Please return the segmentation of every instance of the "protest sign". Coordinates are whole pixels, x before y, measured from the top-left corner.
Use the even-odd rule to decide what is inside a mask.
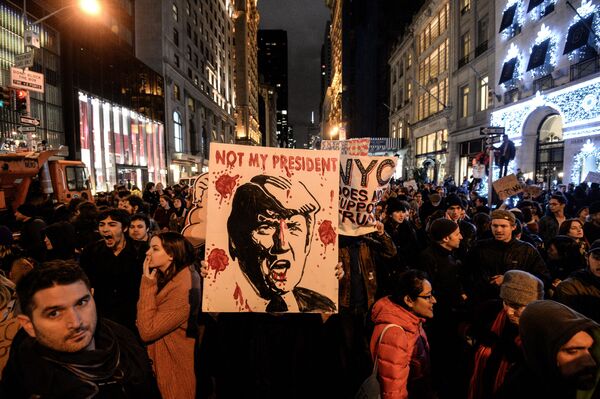
[[[364,155],[364,156],[368,155],[370,142],[370,138],[361,138],[359,139],[337,140],[323,140],[321,146],[321,150],[338,150],[341,154],[346,155],[355,155],[359,156]]]
[[[300,312],[337,313],[338,282],[335,276],[335,267],[338,261],[338,221],[339,151],[317,151],[245,146],[211,143],[208,184],[208,208],[206,253],[209,275],[204,281],[202,309],[207,312]]]
[[[539,186],[533,185],[526,185],[523,187],[523,191],[528,194],[533,198],[535,198],[541,195],[543,190]]]
[[[207,204],[208,196],[206,192],[208,188],[208,173],[203,173],[197,177],[194,183],[192,194],[192,202],[193,206],[186,218],[185,226],[182,231],[182,235],[186,238],[196,247],[200,246],[205,243],[206,235],[206,226]]]
[[[382,200],[383,194],[389,187],[389,182],[395,170],[397,160],[393,157],[354,156],[342,155],[340,165],[340,187],[339,192],[340,234],[350,236],[358,236],[376,231],[374,209],[377,203]]]
[[[413,179],[414,180],[409,180],[404,182],[403,185],[404,187],[411,188],[415,191],[418,191],[418,186],[415,180]]]
[[[598,172],[589,171],[587,175],[584,181],[584,182],[593,183],[600,183],[600,173]]]
[[[498,196],[502,201],[506,199],[523,191],[523,186],[519,182],[516,175],[512,174],[504,177],[498,180],[493,182],[493,187],[496,192]]]

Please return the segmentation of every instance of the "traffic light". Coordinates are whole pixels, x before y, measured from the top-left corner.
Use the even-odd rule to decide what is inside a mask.
[[[15,102],[14,111],[20,114],[28,114],[29,108],[28,104],[29,102],[29,93],[27,90],[17,89],[15,91]]]
[[[6,87],[0,87],[0,108],[4,109],[8,109],[10,107],[11,103],[11,89]]]

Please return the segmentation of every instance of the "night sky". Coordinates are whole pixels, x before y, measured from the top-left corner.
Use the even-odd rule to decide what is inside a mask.
[[[305,141],[307,127],[310,122],[311,111],[315,111],[315,118],[318,123],[318,109],[320,101],[320,57],[321,47],[323,43],[326,23],[330,17],[330,11],[325,5],[325,0],[258,0],[260,19],[259,29],[282,29],[287,31],[288,43],[288,78],[289,92],[288,97],[289,111],[289,120],[294,129],[294,135],[297,141],[297,148],[302,148]]]

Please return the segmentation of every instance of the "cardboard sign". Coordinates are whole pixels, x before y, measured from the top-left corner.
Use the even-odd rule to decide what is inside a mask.
[[[411,188],[415,191],[418,191],[418,186],[415,180],[413,179],[414,180],[409,180],[404,182],[403,185],[404,187]]]
[[[376,220],[374,214],[374,210],[377,203],[382,200],[383,195],[389,188],[389,182],[394,173],[396,165],[396,158],[392,157],[354,156],[342,155],[340,166],[339,210],[340,214],[340,234],[350,236],[357,236],[374,232]]]
[[[600,183],[600,173],[598,172],[589,171],[587,175],[584,181],[584,182],[593,183]]]
[[[319,151],[247,146],[211,143],[208,182],[208,203],[206,259],[210,272],[204,283],[202,309],[206,312],[296,312],[337,313],[338,282],[335,276],[335,268],[338,261],[338,221],[339,151]]]
[[[364,156],[368,155],[371,138],[362,138],[360,139],[338,140],[323,140],[321,146],[321,150],[335,150],[340,151],[341,154],[346,155]]]
[[[186,217],[185,225],[182,231],[182,235],[188,239],[196,248],[204,244],[206,239],[206,223],[207,211],[208,195],[207,191],[208,187],[208,173],[204,173],[196,177],[193,188],[192,197],[193,208],[188,213]]]
[[[535,198],[541,195],[543,191],[539,186],[533,185],[526,185],[523,187],[523,191],[528,194],[533,198]]]
[[[516,175],[512,174],[504,177],[498,180],[493,182],[493,187],[496,192],[498,196],[502,201],[512,196],[524,191],[523,186],[519,182]]]

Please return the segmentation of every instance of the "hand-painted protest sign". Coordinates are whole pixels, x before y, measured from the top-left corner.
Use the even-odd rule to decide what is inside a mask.
[[[519,182],[516,175],[512,174],[504,177],[498,180],[493,182],[493,187],[497,194],[500,200],[504,200],[523,191],[523,186]]]
[[[415,180],[413,179],[411,180],[405,181],[403,184],[404,187],[411,188],[415,191],[418,191],[418,186]]]
[[[340,234],[350,236],[358,236],[376,231],[374,211],[377,202],[381,201],[384,193],[389,187],[389,182],[395,170],[397,160],[393,157],[353,156],[346,156],[342,155],[340,163],[340,188],[339,192]]]
[[[206,235],[206,227],[207,207],[208,197],[207,193],[208,185],[208,173],[203,173],[196,178],[193,188],[192,197],[193,206],[187,216],[185,225],[182,231],[182,235],[188,239],[195,247],[199,247],[205,243]]]
[[[598,172],[589,171],[587,175],[584,181],[584,182],[593,183],[600,183],[600,173]]]
[[[338,217],[339,151],[319,151],[243,146],[212,143],[210,149],[208,211],[206,250],[206,259],[210,272],[204,283],[202,309],[207,312],[300,312],[337,313],[338,282],[335,276],[335,267],[338,261]]]
[[[371,138],[361,138],[359,139],[337,140],[323,140],[321,144],[321,150],[338,150],[343,155],[347,155],[364,156],[368,155]]]

